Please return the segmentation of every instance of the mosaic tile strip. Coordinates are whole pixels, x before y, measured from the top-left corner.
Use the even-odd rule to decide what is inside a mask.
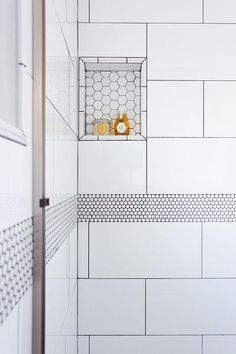
[[[236,222],[236,194],[81,194],[78,198],[78,221],[81,222]]]
[[[76,195],[57,204],[46,209],[46,263],[49,262],[65,240],[70,234],[70,233],[77,223],[77,195]]]
[[[32,260],[33,242],[33,218],[29,218],[0,232],[0,325],[4,322],[6,318],[12,310],[17,304],[31,285],[32,283],[32,270],[33,264]]]

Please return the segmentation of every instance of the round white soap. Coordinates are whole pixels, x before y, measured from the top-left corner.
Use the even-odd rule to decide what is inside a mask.
[[[117,129],[118,133],[124,133],[126,130],[126,126],[124,122],[119,122],[117,126]]]

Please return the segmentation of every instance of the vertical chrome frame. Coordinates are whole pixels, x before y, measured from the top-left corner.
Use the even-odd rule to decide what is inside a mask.
[[[33,354],[45,354],[45,207],[40,208],[39,200],[45,197],[45,0],[32,0],[33,4],[33,205],[34,227],[33,265],[33,320],[32,351]]]

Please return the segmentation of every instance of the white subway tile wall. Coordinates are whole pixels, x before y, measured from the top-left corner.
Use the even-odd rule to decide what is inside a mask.
[[[143,141],[128,141],[124,142],[118,141],[102,141],[98,142],[94,141],[89,142],[85,141],[81,141],[79,144],[79,162],[80,166],[79,171],[79,189],[80,193],[145,193],[146,187],[146,174],[145,170],[146,164],[146,143]]]
[[[149,81],[148,86],[148,136],[163,137],[203,137],[203,82],[185,81]]]
[[[122,0],[79,0],[79,56],[105,57],[104,61],[109,61],[108,57],[147,57],[147,95],[141,99],[147,106],[147,140],[142,142],[79,142],[79,192],[88,194],[99,193],[109,194],[114,193],[206,194],[235,193],[236,170],[234,160],[236,130],[235,115],[236,50],[234,45],[236,37],[236,6],[234,0],[152,0],[146,1]],[[234,302],[236,290],[236,266],[234,252],[236,228],[234,223],[123,223],[110,223],[98,222],[80,223],[79,250],[79,277],[78,318],[79,322],[78,339],[79,354],[157,354],[231,354],[236,352],[236,317]],[[190,214],[186,209],[186,218],[198,211],[199,205],[193,205]],[[169,208],[180,209],[183,205],[177,202],[174,208],[170,202]]]
[[[235,65],[236,55],[236,48],[231,44],[235,41],[236,35],[236,25],[206,25],[208,24],[164,25],[152,24],[148,26],[148,60],[149,64],[148,75],[148,79],[179,80],[231,80],[236,79],[236,69]]]
[[[79,279],[78,304],[78,334],[83,335],[89,334],[100,335],[118,334],[122,335],[133,334],[145,334],[145,280],[126,280],[114,279],[116,280]]]
[[[90,223],[90,278],[176,278],[201,277],[201,224],[197,223],[126,223]]]

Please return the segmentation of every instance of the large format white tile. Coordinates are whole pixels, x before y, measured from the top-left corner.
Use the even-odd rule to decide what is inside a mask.
[[[47,23],[46,34],[46,56],[49,57],[67,57],[68,53],[68,50],[66,46],[65,40],[63,36],[62,30],[59,24],[60,23]]]
[[[189,139],[185,138],[181,139],[162,139],[149,139],[148,144],[148,193],[236,193],[236,168],[234,162],[234,152],[236,148],[236,143],[235,139]]]
[[[203,82],[171,81],[153,81],[148,83],[148,136],[179,137],[196,137],[203,136]]]
[[[88,243],[89,245],[88,238],[88,223],[83,222],[78,224],[78,278],[88,278]]]
[[[236,352],[236,336],[205,336],[207,337],[203,337],[203,342],[204,354],[235,354]]]
[[[205,277],[236,277],[236,260],[235,256],[236,240],[236,223],[204,223],[203,234],[203,273]]]
[[[88,22],[89,20],[89,0],[79,0],[78,9],[78,18],[79,22]]]
[[[236,47],[231,44],[235,42],[236,36],[236,27],[233,25],[168,25],[156,25],[154,24],[149,26],[148,33],[148,56],[149,60],[148,73],[149,79],[168,79],[172,80],[197,79],[203,80],[212,79],[236,79],[236,68],[235,64],[236,56]]]
[[[201,261],[200,257],[201,245],[201,229],[200,224],[194,223],[165,223],[161,224],[155,223],[92,223],[90,229],[90,277],[119,278],[149,278],[200,277],[201,271]]]
[[[64,241],[57,251],[56,251],[54,255],[46,266],[46,276],[47,278],[56,279],[65,279],[67,278],[68,270],[67,266],[68,258],[68,242]]]
[[[67,47],[68,47],[70,55],[73,57],[77,57],[77,23],[65,23],[61,24]]]
[[[108,337],[105,336],[101,337],[97,336],[95,337],[91,337],[91,354],[135,354],[155,354],[159,353],[164,354],[201,354],[201,338],[196,336],[194,337],[188,336],[176,337],[164,336],[166,337],[137,336],[133,337],[131,336],[121,337],[123,336],[115,337],[110,336]]]
[[[78,354],[89,354],[89,336],[78,336]]]
[[[66,339],[66,354],[78,354],[77,349],[77,336],[67,336]]]
[[[80,163],[79,174],[79,187],[80,193],[145,193],[145,162],[146,146],[145,142],[123,142],[119,141],[101,142],[92,141],[90,142],[79,142],[79,159]]]
[[[46,334],[45,339],[45,343],[46,341],[45,348],[45,354],[67,354],[66,351],[66,337],[64,336],[47,336]]]
[[[75,0],[67,0],[66,3],[66,8],[67,22],[71,22],[76,23],[77,21],[77,8],[78,4],[77,4],[80,0],[79,1]]]
[[[236,294],[236,280],[212,280],[201,279],[197,280],[147,280],[147,334],[227,334],[235,332],[236,320],[235,298]]]
[[[235,23],[236,21],[236,4],[235,0],[205,0],[205,22],[228,23]]]
[[[19,343],[19,354],[32,354],[32,287],[27,290],[27,291],[24,295],[19,304]]]
[[[236,82],[221,82],[206,82],[205,85],[205,136],[214,137],[236,137],[236,103],[235,99],[236,93]]]
[[[185,22],[202,22],[202,5],[201,0],[149,0],[148,4],[141,0],[138,1],[134,0],[122,0],[118,1],[114,0],[99,0],[101,1],[91,0],[91,21],[112,22]]]
[[[145,287],[144,280],[86,280],[79,280],[78,303],[78,334],[118,334],[144,334],[144,315],[145,293]]]
[[[119,56],[130,57],[135,56],[142,57],[146,56],[146,29],[144,24],[88,24],[79,24],[79,56],[93,56],[97,57],[102,56],[114,57]]]

